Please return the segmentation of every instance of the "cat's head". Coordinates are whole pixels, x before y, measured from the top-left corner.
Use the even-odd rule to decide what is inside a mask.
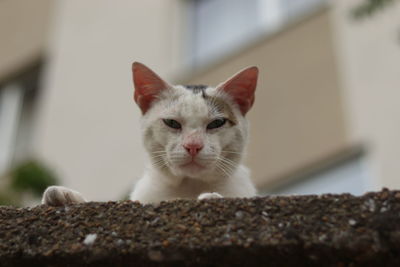
[[[155,167],[164,172],[173,176],[186,177],[201,179],[211,179],[230,175],[236,168],[241,159],[247,139],[248,125],[244,116],[250,109],[254,101],[254,93],[256,88],[258,73],[257,67],[251,67],[244,69],[216,87],[212,87],[201,85],[190,86],[172,85],[162,79],[145,65],[135,62],[132,67],[135,90],[134,99],[143,113],[142,123],[145,146]]]

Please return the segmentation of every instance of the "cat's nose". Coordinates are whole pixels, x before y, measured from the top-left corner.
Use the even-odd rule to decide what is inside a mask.
[[[187,143],[189,144],[184,144],[183,146],[192,157],[196,156],[200,151],[203,147],[203,145],[198,143]]]

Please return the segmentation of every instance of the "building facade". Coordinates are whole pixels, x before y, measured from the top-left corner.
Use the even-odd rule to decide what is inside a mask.
[[[3,172],[14,163],[29,157],[38,158],[56,170],[65,185],[77,189],[90,199],[99,200],[118,199],[129,191],[146,166],[146,157],[141,142],[140,113],[134,102],[130,66],[133,61],[142,61],[170,82],[217,84],[242,68],[251,65],[260,66],[260,76],[255,105],[248,115],[252,127],[246,161],[253,174],[253,178],[261,193],[296,193],[351,192],[356,194],[386,186],[392,188],[400,188],[400,181],[396,176],[400,171],[397,157],[400,122],[396,115],[400,110],[397,102],[400,84],[400,44],[398,38],[400,6],[397,2],[369,20],[356,21],[350,17],[352,9],[363,1],[282,0],[234,1],[219,0],[211,1],[182,0],[166,1],[119,1],[118,5],[105,1],[38,1],[28,14],[20,13],[26,8],[21,1],[6,0],[0,3],[0,13],[21,15],[25,20],[13,19],[17,16],[8,16],[0,31],[8,42],[0,47],[0,54],[3,59],[0,65],[0,81],[2,86],[0,124],[1,164]],[[37,86],[24,86],[26,79]],[[26,98],[28,87],[35,93]]]

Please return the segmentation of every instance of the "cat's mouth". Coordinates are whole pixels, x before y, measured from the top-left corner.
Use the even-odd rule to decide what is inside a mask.
[[[193,159],[192,160],[188,162],[181,165],[180,166],[181,168],[198,169],[202,169],[206,166],[200,164]]]

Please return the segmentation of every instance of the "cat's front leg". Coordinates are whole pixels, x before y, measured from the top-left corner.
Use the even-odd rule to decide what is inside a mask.
[[[74,190],[61,186],[51,186],[47,188],[43,194],[42,199],[42,204],[53,206],[61,206],[80,203],[86,202],[86,201],[82,195],[78,192]]]
[[[222,198],[224,197],[220,194],[216,192],[208,192],[204,193],[201,193],[198,197],[197,199],[199,200],[208,199]]]

